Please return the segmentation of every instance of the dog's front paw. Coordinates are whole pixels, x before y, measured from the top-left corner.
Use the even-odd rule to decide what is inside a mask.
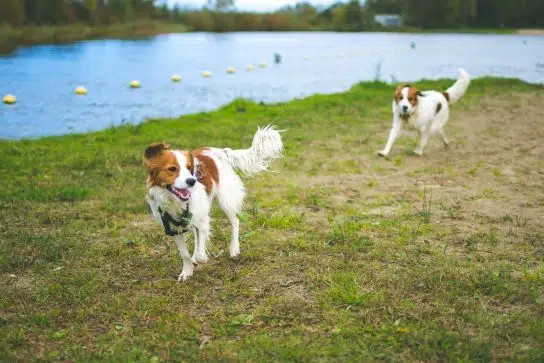
[[[240,255],[240,249],[239,245],[237,246],[231,246],[230,251],[230,257],[233,258],[234,258]]]
[[[195,264],[204,264],[208,262],[208,256],[204,255],[194,255],[192,258],[192,262]]]
[[[416,149],[415,151],[414,149],[414,154],[418,156],[423,156],[423,151],[421,150]]]
[[[187,279],[193,275],[193,268],[189,269],[185,269],[182,271],[178,277],[178,282],[186,281]]]

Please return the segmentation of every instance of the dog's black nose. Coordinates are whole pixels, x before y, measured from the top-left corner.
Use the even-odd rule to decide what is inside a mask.
[[[402,109],[405,113],[408,109],[408,106],[404,105],[402,108]]]
[[[191,187],[195,185],[196,181],[197,180],[193,178],[189,178],[185,180],[187,181],[186,182],[189,187]]]

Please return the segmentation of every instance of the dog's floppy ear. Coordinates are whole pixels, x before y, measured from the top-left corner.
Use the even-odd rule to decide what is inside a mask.
[[[394,99],[398,102],[399,99],[400,101],[402,89],[406,86],[404,85],[400,84],[402,85],[398,85],[396,89]]]
[[[144,164],[146,167],[150,167],[150,160],[161,154],[162,152],[170,149],[170,146],[166,143],[162,142],[164,143],[155,143],[148,146],[144,152]]]
[[[405,85],[401,87],[403,88],[407,87],[413,89],[416,94],[416,96],[425,97],[425,96],[421,91],[414,87],[411,86],[413,85],[405,84]]]

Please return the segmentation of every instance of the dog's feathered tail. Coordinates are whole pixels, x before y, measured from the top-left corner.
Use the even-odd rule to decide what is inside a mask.
[[[445,91],[445,96],[450,104],[457,102],[465,93],[470,83],[470,76],[463,68],[459,69],[459,75],[458,79],[454,84],[454,85],[449,88]]]
[[[281,139],[280,130],[276,130],[274,126],[268,126],[258,129],[253,138],[252,145],[250,149],[233,150],[228,148],[223,149],[229,163],[235,168],[239,169],[244,173],[249,175],[261,172],[267,170],[270,163],[275,159],[281,157],[283,149],[283,145]]]

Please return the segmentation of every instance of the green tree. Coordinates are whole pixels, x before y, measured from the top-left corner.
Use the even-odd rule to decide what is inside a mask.
[[[350,0],[346,7],[345,12],[345,23],[348,30],[363,30],[363,15],[361,6],[359,0]]]
[[[374,14],[400,14],[403,9],[403,0],[367,0],[364,6],[365,10]]]
[[[123,0],[122,3],[122,18],[124,22],[127,22],[134,19],[134,8],[133,4],[131,0]]]
[[[71,5],[70,1],[66,0],[48,0],[50,1],[45,1],[50,3],[46,10],[48,21],[46,21],[50,24],[65,24],[69,22],[71,13]]]
[[[98,10],[99,4],[98,0],[84,0],[84,4],[85,8],[87,11],[89,21],[93,24],[97,24],[100,23],[100,19]]]
[[[42,25],[55,25],[78,22],[96,25],[118,22],[128,22],[138,19],[159,19],[185,23],[195,29],[214,31],[249,30],[285,30],[328,29],[358,31],[367,29],[373,22],[373,15],[379,13],[401,14],[406,25],[424,28],[465,27],[544,27],[544,0],[366,0],[362,8],[360,0],[350,0],[346,3],[339,1],[321,11],[317,10],[308,0],[301,0],[294,6],[285,7],[276,12],[267,14],[245,13],[235,13],[235,0],[207,0],[205,8],[201,11],[191,11],[177,7],[170,9],[166,6],[165,0],[0,0],[0,24],[6,24],[17,27],[25,24]]]
[[[338,31],[343,30],[345,30],[346,24],[345,17],[346,19],[346,7],[344,6],[336,6],[332,11],[332,18],[333,28]]]
[[[24,23],[25,16],[24,12],[23,3],[19,0],[0,0],[0,23],[7,24],[15,27],[20,26]]]

